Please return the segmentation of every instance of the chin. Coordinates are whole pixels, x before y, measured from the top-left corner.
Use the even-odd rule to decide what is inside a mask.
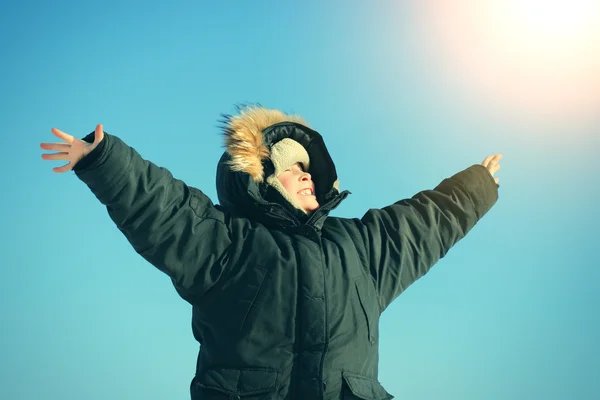
[[[319,208],[319,204],[317,203],[312,204],[304,205],[303,207],[306,212],[309,213],[313,212]]]

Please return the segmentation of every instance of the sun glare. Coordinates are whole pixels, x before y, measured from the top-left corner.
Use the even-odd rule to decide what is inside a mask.
[[[540,36],[558,37],[563,36],[571,36],[579,34],[590,28],[599,10],[598,6],[600,3],[598,0],[575,0],[571,1],[561,0],[504,0],[504,7],[512,8],[516,18],[517,22],[526,27],[533,34]]]
[[[498,106],[526,115],[556,115],[568,116],[597,114],[600,109],[600,0],[457,0],[453,1],[433,0],[423,0],[422,9],[424,35],[429,41],[430,54],[434,56],[433,71],[458,85],[465,95],[476,96],[478,102]]]

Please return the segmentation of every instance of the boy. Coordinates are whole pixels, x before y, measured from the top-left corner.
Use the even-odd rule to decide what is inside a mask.
[[[424,274],[475,225],[497,200],[498,179],[492,176],[499,168],[500,155],[492,156],[442,182],[433,190],[425,191],[380,210],[369,210],[360,220],[327,217],[349,194],[338,190],[336,169],[319,133],[309,128],[301,118],[251,105],[224,119],[226,150],[218,164],[217,189],[220,205],[215,205],[201,191],[173,178],[169,172],[147,161],[116,137],[103,132],[101,124],[82,141],[53,128],[53,133],[66,143],[42,143],[41,148],[59,152],[42,156],[48,160],[67,160],[69,164],[53,169],[57,172],[73,170],[107,208],[110,216],[138,253],[169,276],[180,296],[192,305],[193,334],[201,345],[191,389],[191,399],[392,399],[378,381],[378,325],[380,314],[406,288]]]

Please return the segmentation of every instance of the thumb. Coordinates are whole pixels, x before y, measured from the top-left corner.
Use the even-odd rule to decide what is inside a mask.
[[[94,145],[98,145],[104,138],[104,135],[103,128],[102,124],[98,124],[95,130],[94,143]]]

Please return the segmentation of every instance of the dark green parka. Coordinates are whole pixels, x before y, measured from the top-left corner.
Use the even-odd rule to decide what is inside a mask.
[[[136,151],[114,136],[106,134],[99,146],[76,165],[75,171],[107,208],[112,219],[139,254],[170,277],[178,293],[193,306],[193,334],[200,344],[196,373],[191,384],[191,399],[359,399],[380,400],[393,398],[378,382],[378,325],[380,314],[399,294],[429,270],[441,257],[475,225],[497,200],[497,186],[488,170],[477,164],[440,183],[434,190],[425,191],[382,209],[371,209],[360,219],[335,218],[327,216],[349,193],[336,190],[336,171],[320,135],[299,120],[271,110],[251,109],[224,121],[228,149],[218,165],[217,184],[220,205],[214,205],[204,193],[172,177],[168,171],[141,158]],[[320,208],[308,217],[292,207],[263,182],[269,170],[268,147],[287,136],[304,145],[311,159],[310,172],[314,180]],[[93,141],[93,133],[85,139]]]

